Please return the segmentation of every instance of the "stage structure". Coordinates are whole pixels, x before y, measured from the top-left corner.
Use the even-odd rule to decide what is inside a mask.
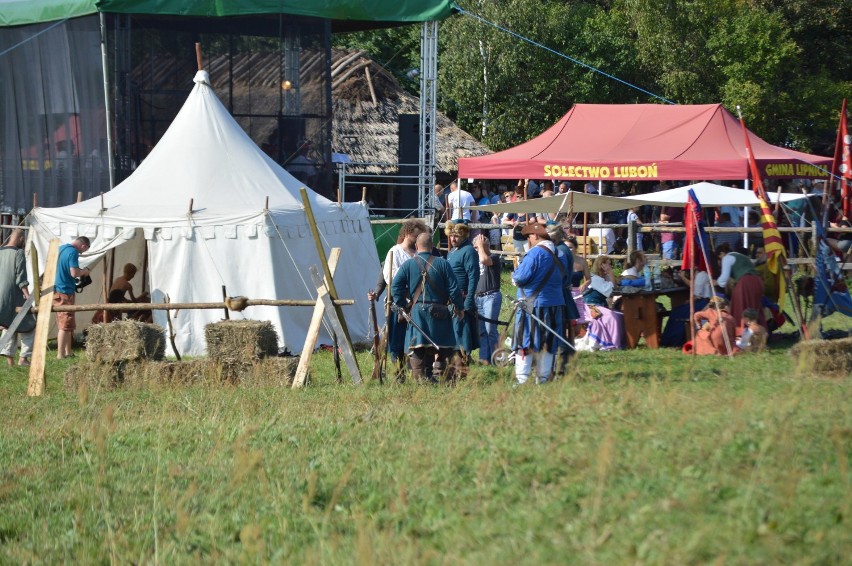
[[[189,78],[196,66],[194,44],[200,41],[214,90],[238,123],[267,154],[314,190],[332,197],[331,128],[331,33],[441,20],[452,13],[449,0],[377,0],[365,11],[363,2],[309,3],[293,0],[248,0],[228,6],[179,0],[167,4],[138,0],[31,0],[5,3],[0,18],[0,51],[3,55],[4,73],[0,83],[0,212],[22,214],[34,206],[62,206],[106,192],[129,176],[157,143],[193,87]],[[270,95],[270,83],[278,87]]]

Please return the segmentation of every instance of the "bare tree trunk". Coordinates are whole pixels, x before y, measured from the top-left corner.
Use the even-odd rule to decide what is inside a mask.
[[[489,111],[490,107],[489,94],[488,65],[490,57],[485,45],[481,38],[479,41],[479,49],[482,60],[483,86],[482,101],[482,125],[481,134],[484,140],[489,126]]]

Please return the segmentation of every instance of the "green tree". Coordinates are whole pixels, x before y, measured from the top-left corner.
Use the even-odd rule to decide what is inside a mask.
[[[439,57],[439,107],[464,128],[496,151],[524,142],[550,126],[575,103],[618,103],[663,102],[649,92],[679,104],[721,103],[732,110],[739,104],[751,129],[772,143],[824,153],[831,151],[841,98],[852,97],[852,59],[848,48],[852,24],[852,0],[606,0],[585,2],[570,0],[459,0],[462,9],[548,47],[543,49],[463,13],[441,22]],[[346,42],[353,47],[364,48],[381,61],[404,61],[402,69],[419,65],[419,26],[350,35]],[[647,91],[643,92],[559,55],[566,55]]]
[[[523,0],[465,2],[463,8],[546,47],[538,47],[465,14],[443,22],[440,33],[441,43],[439,70],[442,105],[463,127],[479,136],[489,147],[498,150],[526,141],[554,123],[576,102],[610,102],[636,99],[636,92],[562,56],[567,55],[594,67],[602,67],[611,74],[635,77],[637,68],[631,40],[622,27],[625,22],[618,18],[609,18],[601,6],[587,3]]]

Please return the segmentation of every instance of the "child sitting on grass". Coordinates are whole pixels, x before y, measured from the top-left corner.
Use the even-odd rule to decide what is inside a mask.
[[[767,332],[765,328],[758,323],[758,314],[756,310],[752,308],[748,308],[743,311],[742,320],[743,333],[736,343],[737,353],[744,352],[762,352],[765,348],[767,340]]]

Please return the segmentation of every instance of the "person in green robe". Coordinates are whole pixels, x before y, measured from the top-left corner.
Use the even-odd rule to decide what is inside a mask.
[[[436,370],[443,373],[448,358],[456,347],[452,318],[453,312],[461,309],[465,304],[458,287],[454,273],[447,260],[432,255],[432,232],[423,232],[416,239],[416,255],[401,265],[391,284],[392,300],[397,307],[407,311],[413,323],[408,325],[405,342],[408,352],[412,376],[415,380],[437,383]],[[454,374],[448,374],[448,378],[454,378]]]
[[[3,329],[2,336],[6,335],[8,327],[17,315],[17,309],[22,306],[29,296],[25,257],[23,249],[25,238],[23,230],[15,228],[0,250],[0,325]],[[2,356],[6,357],[8,366],[14,365],[14,357],[19,339],[22,344],[19,359],[19,365],[29,365],[34,337],[35,319],[31,313],[23,319],[16,331],[17,336],[13,337],[0,352]]]
[[[463,314],[453,319],[456,342],[456,351],[453,361],[457,376],[461,377],[468,367],[471,353],[479,347],[479,328],[475,297],[480,275],[478,254],[472,245],[470,238],[470,230],[466,224],[458,224],[448,223],[444,229],[451,247],[446,259],[451,266],[464,301]]]

